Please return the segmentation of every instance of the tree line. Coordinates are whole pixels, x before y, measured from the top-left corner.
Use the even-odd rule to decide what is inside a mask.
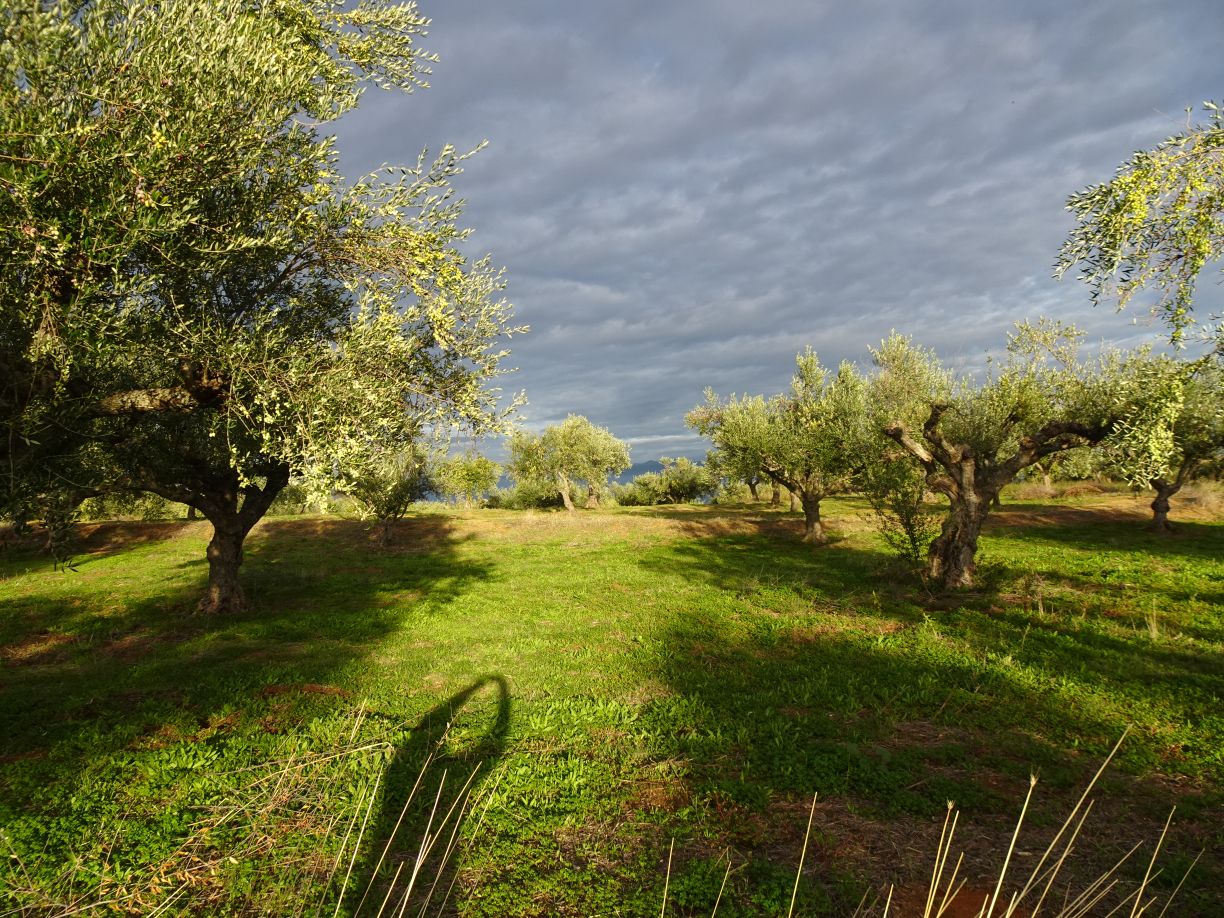
[[[246,535],[293,480],[317,499],[337,489],[387,504],[372,515],[402,513],[421,446],[454,429],[469,437],[504,431],[520,396],[502,402],[498,384],[515,326],[498,268],[459,251],[467,234],[451,184],[469,154],[450,148],[354,180],[341,173],[331,126],[371,88],[410,92],[426,87],[434,57],[417,45],[430,23],[412,2],[309,0],[97,0],[72,4],[28,1],[0,9],[0,514],[19,528],[41,520],[55,542],[84,500],[144,493],[186,504],[213,524],[204,612],[238,610],[246,603],[238,577]],[[1219,367],[1134,352],[1081,362],[1065,329],[1043,326],[1018,330],[1006,358],[980,382],[955,376],[905,338],[892,337],[873,353],[876,371],[825,370],[812,352],[800,354],[791,391],[771,397],[709,397],[689,418],[718,447],[706,473],[783,486],[800,502],[808,540],[822,541],[821,500],[842,488],[859,487],[915,541],[914,497],[929,489],[945,496],[950,508],[928,557],[932,574],[951,587],[971,582],[977,535],[1001,487],[1022,471],[1084,445],[1096,445],[1128,479],[1155,487],[1157,522],[1167,522],[1168,500],[1219,447]],[[1224,248],[1224,127],[1211,105],[1209,119],[1128,160],[1113,177],[1070,198],[1077,224],[1059,257],[1059,273],[1079,268],[1095,299],[1128,299],[1144,286],[1158,290],[1175,341],[1189,336],[1196,277]],[[590,506],[628,454],[612,435],[575,417],[540,435],[512,434],[510,471],[573,506],[577,482]],[[673,500],[701,485],[699,472],[677,460],[626,500]],[[1224,352],[1224,334],[1204,339]]]
[[[649,473],[612,492],[619,504],[679,503],[709,497],[723,481],[742,481],[754,489],[762,479],[788,491],[804,514],[803,540],[819,545],[829,541],[820,506],[828,496],[854,491],[865,494],[883,523],[884,537],[906,557],[925,560],[927,577],[947,589],[972,586],[981,528],[1005,487],[1030,468],[1045,476],[1072,451],[1092,448],[1098,469],[1152,491],[1153,528],[1167,532],[1170,498],[1198,473],[1217,466],[1224,455],[1224,373],[1213,359],[1186,360],[1143,347],[1127,351],[1107,347],[1085,357],[1082,332],[1057,321],[1015,325],[1002,358],[991,361],[980,376],[953,373],[935,354],[896,332],[870,351],[871,368],[865,372],[847,361],[834,372],[824,368],[811,347],[797,355],[790,391],[772,396],[718,396],[711,389],[685,419],[714,445],[703,466],[686,459],[665,459],[661,473]],[[598,507],[610,477],[630,466],[628,446],[584,417],[573,415],[538,434],[516,431],[510,437],[507,470],[521,487],[552,494],[574,512],[576,484],[581,486],[588,509]],[[948,509],[935,530],[926,506],[931,493],[946,499]]]
[[[981,379],[953,373],[932,352],[895,333],[870,352],[874,369],[866,374],[845,362],[835,373],[823,368],[811,348],[798,355],[790,391],[776,396],[719,396],[707,390],[705,402],[688,414],[688,424],[714,442],[719,465],[746,481],[760,474],[798,495],[805,517],[804,539],[817,544],[827,541],[820,508],[823,498],[853,489],[863,491],[890,525],[894,540],[914,556],[925,546],[922,505],[929,490],[947,499],[947,512],[926,550],[927,576],[947,589],[972,585],[979,534],[1002,489],[1024,471],[1080,447],[1097,448],[1103,464],[1117,476],[1157,491],[1152,506],[1156,529],[1168,529],[1169,498],[1197,473],[1224,455],[1224,375],[1213,360],[1181,360],[1143,348],[1127,352],[1106,348],[1090,359],[1081,356],[1083,334],[1056,321],[1016,325],[1003,358],[990,364]]]

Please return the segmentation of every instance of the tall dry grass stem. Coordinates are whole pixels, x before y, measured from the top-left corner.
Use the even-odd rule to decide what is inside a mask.
[[[788,911],[787,918],[791,918],[793,914],[802,873],[803,866],[809,842],[816,805],[818,795],[814,794],[811,806],[803,844],[797,869]]]
[[[1038,779],[1032,776],[991,894],[985,898],[975,918],[1036,918],[1049,903],[1051,890],[1080,837],[1093,805],[1089,795],[1131,731],[1128,727],[1093,776],[1023,883],[1007,897],[1004,889],[1023,825],[1029,809]],[[941,918],[965,886],[964,881],[956,882],[963,860],[961,854],[949,877],[945,876],[959,815],[950,801],[936,850],[922,918]],[[1092,880],[1075,896],[1068,890],[1056,912],[1057,918],[1080,918],[1089,914],[1111,896],[1120,893],[1119,880],[1116,875],[1124,863],[1143,845],[1141,841],[1127,851],[1108,871]],[[1172,811],[1157,841],[1143,878],[1137,887],[1115,904],[1109,915],[1117,914],[1129,905],[1129,918],[1138,918],[1156,904],[1158,897],[1146,897],[1150,884],[1160,873],[1154,867],[1166,839],[1173,815]],[[1164,914],[1197,861],[1197,857],[1169,897],[1160,914]],[[1038,888],[1040,893],[1031,908],[1024,904]],[[891,886],[882,914],[887,915],[892,894]],[[856,914],[862,913],[862,902]]]
[[[669,851],[665,877],[665,881],[660,914],[660,918],[663,918],[666,912],[668,894],[669,890],[670,878],[674,849],[674,837],[669,844]]]

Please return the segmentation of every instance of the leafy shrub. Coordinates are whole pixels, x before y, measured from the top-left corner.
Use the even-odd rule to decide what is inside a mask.
[[[651,472],[647,472],[637,476],[627,484],[612,484],[612,496],[617,503],[622,506],[649,506],[663,503],[664,491],[661,474]]]
[[[876,516],[877,528],[887,545],[902,559],[915,567],[923,565],[929,545],[940,530],[940,520],[926,504],[926,484],[924,471],[898,451],[887,450],[862,471],[860,484]]]
[[[546,483],[525,480],[509,488],[494,488],[484,501],[484,506],[493,509],[506,509],[515,510],[563,508],[563,501],[556,487]],[[570,486],[571,500],[577,501],[579,496],[578,488]]]
[[[726,480],[719,484],[711,499],[714,504],[750,503],[753,499],[750,488],[744,481]]]
[[[1077,482],[1062,487],[1057,493],[1057,495],[1065,498],[1070,497],[1080,497],[1100,494],[1103,493],[1103,489],[1097,485],[1090,482]]]
[[[116,492],[89,498],[80,504],[76,517],[83,521],[128,520],[155,521],[182,518],[185,513],[184,506],[166,499],[158,495],[141,492]]]
[[[306,512],[309,503],[307,489],[301,484],[291,483],[284,488],[273,501],[268,511],[267,516],[284,516],[299,515]]]
[[[696,502],[710,497],[717,491],[718,483],[707,468],[686,458],[673,459],[665,457],[660,460],[664,466],[660,473],[648,472],[639,475],[627,484],[613,487],[613,498],[623,506],[645,506],[661,504],[675,504]]]

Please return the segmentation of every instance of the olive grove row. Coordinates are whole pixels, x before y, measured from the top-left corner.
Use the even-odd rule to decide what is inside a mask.
[[[1199,472],[1217,466],[1224,454],[1224,375],[1214,360],[1184,360],[1143,348],[1127,352],[1104,348],[1091,357],[1082,356],[1082,334],[1058,322],[1016,325],[1004,355],[978,375],[958,375],[942,365],[936,354],[895,333],[871,351],[872,369],[865,373],[847,361],[834,372],[824,368],[811,348],[798,355],[790,391],[772,396],[718,396],[710,390],[686,422],[714,444],[704,468],[684,460],[672,460],[638,490],[652,502],[677,502],[712,491],[723,478],[756,485],[761,479],[788,490],[804,512],[804,540],[819,544],[828,541],[820,506],[825,497],[853,490],[865,493],[905,555],[927,554],[928,576],[948,589],[972,584],[978,539],[984,522],[1003,488],[1032,466],[1047,475],[1053,463],[1073,450],[1092,447],[1096,466],[1132,484],[1153,489],[1154,528],[1168,530],[1169,498]],[[574,482],[584,485],[587,507],[596,507],[609,478],[629,466],[628,450],[611,433],[573,415],[538,435],[516,432],[510,440],[510,472],[521,485],[551,486],[570,511]],[[937,535],[927,533],[925,502],[930,491],[947,499],[947,511]],[[638,492],[625,488],[626,503],[640,502]]]
[[[853,488],[864,491],[915,553],[921,544],[922,505],[927,489],[947,499],[947,513],[928,551],[928,576],[948,588],[972,585],[978,538],[985,520],[1003,488],[1025,470],[1079,447],[1096,447],[1106,468],[1132,483],[1154,488],[1155,527],[1166,529],[1169,500],[1195,473],[1224,456],[1224,378],[1215,362],[1179,360],[1144,349],[1128,352],[1105,349],[1090,359],[1080,357],[1080,333],[1056,323],[1019,324],[1009,340],[1005,358],[990,365],[979,380],[944,368],[935,355],[896,333],[871,352],[875,370],[864,375],[847,362],[834,373],[822,368],[812,350],[799,354],[790,392],[772,397],[719,397],[712,392],[688,417],[688,423],[713,441],[720,466],[743,478],[759,473],[798,494],[805,516],[805,539],[818,543],[826,541],[819,505],[825,497]]]
[[[333,125],[371,88],[412,92],[425,87],[434,58],[416,45],[429,23],[413,3],[393,0],[97,0],[75,4],[23,0],[0,9],[0,514],[19,529],[37,519],[55,538],[85,499],[143,492],[188,505],[212,523],[205,613],[239,609],[245,602],[238,576],[245,537],[293,478],[314,496],[375,486],[391,462],[447,429],[472,436],[505,431],[521,397],[502,400],[497,384],[515,327],[498,269],[461,254],[460,206],[450,186],[468,154],[449,148],[354,180],[340,173]],[[1218,432],[1219,371],[1148,354],[1106,354],[1083,363],[1057,325],[1018,332],[1005,360],[980,381],[957,378],[901,337],[883,343],[874,374],[823,370],[813,354],[801,354],[792,390],[773,398],[708,398],[689,421],[715,443],[721,474],[765,475],[800,496],[811,540],[821,539],[820,499],[851,482],[894,498],[930,488],[948,497],[949,514],[931,550],[931,569],[949,586],[970,582],[976,535],[997,491],[1022,469],[1081,444],[1101,444],[1126,475],[1170,494],[1194,469],[1199,444]],[[1097,298],[1158,289],[1176,340],[1187,340],[1195,278],[1224,248],[1224,125],[1214,107],[1209,120],[1124,163],[1116,177],[1070,198],[1077,223],[1060,257],[1059,271],[1078,269]],[[612,470],[620,460],[613,438],[599,439],[577,472],[558,470],[549,455],[581,426],[575,421],[553,433],[513,435],[510,470],[525,480],[585,479],[593,499],[591,462]]]

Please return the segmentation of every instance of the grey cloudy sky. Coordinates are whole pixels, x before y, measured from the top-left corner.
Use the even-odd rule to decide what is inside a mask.
[[[684,429],[683,417],[709,385],[719,392],[776,393],[787,386],[796,351],[811,343],[827,365],[857,359],[894,327],[970,366],[1000,344],[1011,321],[1044,314],[1073,319],[1097,338],[1120,340],[1156,330],[1131,324],[1138,313],[1091,308],[1081,284],[1050,279],[1050,267],[1071,220],[1064,210],[1066,195],[1106,176],[1135,149],[1152,145],[1185,123],[1184,108],[1224,96],[1224,13],[1218,0],[940,0],[608,2],[421,0],[433,24],[424,46],[442,55],[428,90],[408,97],[371,92],[340,128],[345,170],[352,174],[389,163],[412,163],[422,147],[491,145],[471,161],[457,183],[473,234],[470,249],[506,266],[517,317],[533,330],[512,343],[517,372],[505,385],[528,390],[525,425],[535,430],[572,412],[586,415],[632,443],[634,460],[703,452],[704,445]]]

